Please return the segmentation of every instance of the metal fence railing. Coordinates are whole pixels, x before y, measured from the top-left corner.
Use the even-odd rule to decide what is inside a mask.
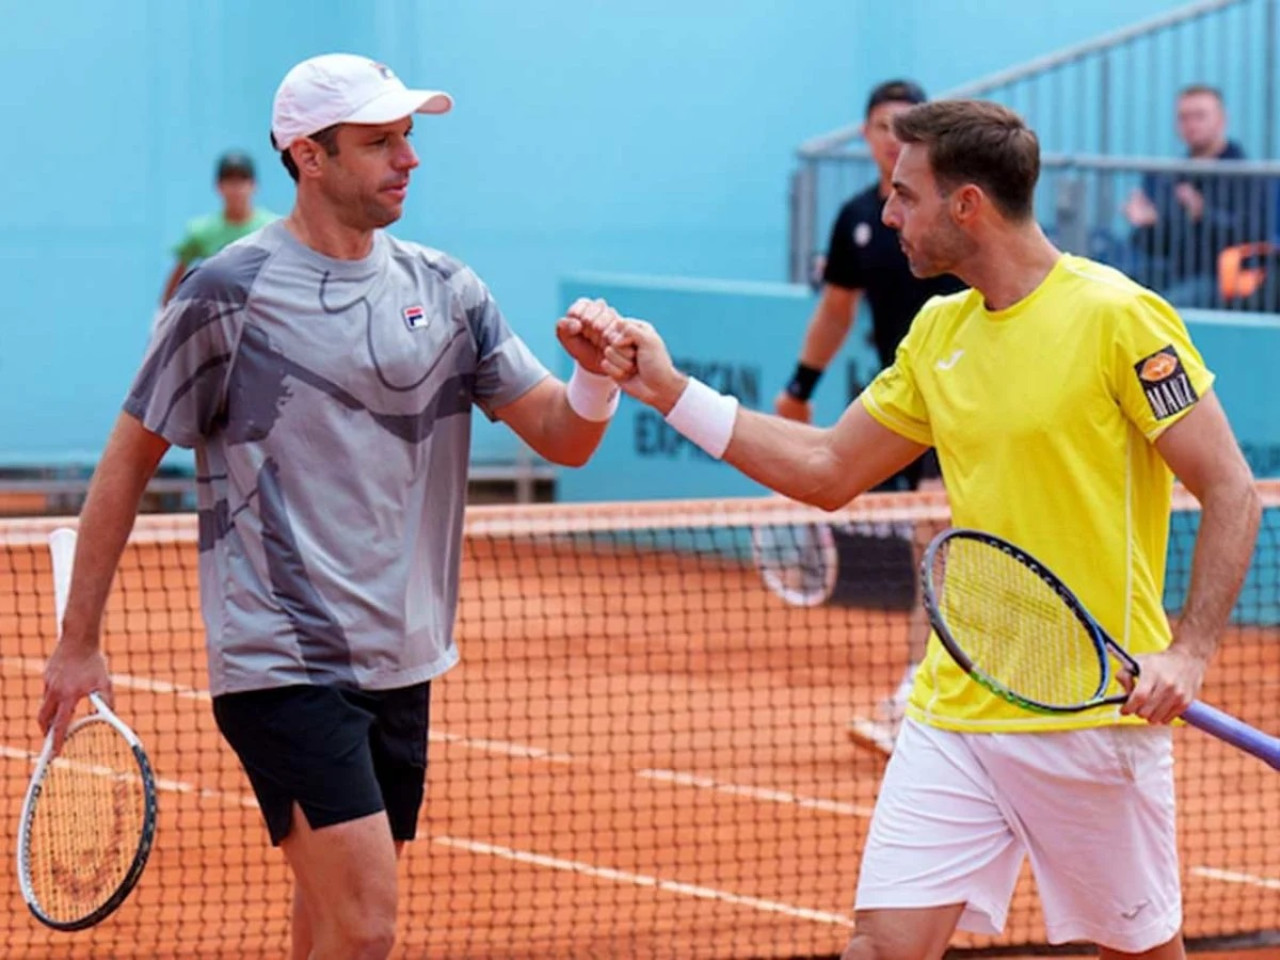
[[[1043,226],[1060,247],[1112,264],[1143,284],[1157,290],[1180,307],[1274,311],[1280,308],[1280,269],[1274,253],[1280,240],[1280,161],[1172,161],[1148,158],[1050,155],[1044,158],[1036,205]],[[1148,217],[1132,221],[1145,207]]]
[[[1277,52],[1280,36],[1277,13],[1280,0],[1201,0],[1158,17],[942,93],[943,98],[980,98],[998,101],[1020,112],[1037,132],[1046,155],[1085,157],[1177,157],[1184,152],[1177,139],[1174,121],[1177,91],[1192,83],[1206,83],[1222,91],[1229,119],[1229,133],[1252,159],[1277,157]],[[826,247],[826,232],[841,201],[874,180],[876,172],[859,146],[858,124],[852,124],[808,140],[797,149],[798,165],[792,176],[788,273],[794,282],[807,281],[815,257]]]
[[[1222,309],[1280,311],[1280,161],[1179,161],[1151,158],[1055,155],[1042,156],[1042,172],[1036,195],[1036,216],[1052,240],[1063,249],[1108,263],[1169,297],[1176,305]],[[814,182],[824,203],[815,209],[827,225],[833,220],[840,201],[875,180],[874,164],[865,148],[834,152],[815,165]],[[1153,223],[1135,226],[1125,211],[1136,191],[1147,197],[1156,215]],[[799,279],[816,282],[824,237]],[[1200,199],[1184,203],[1179,184],[1188,185]],[[1199,214],[1193,218],[1187,204],[1193,202]]]

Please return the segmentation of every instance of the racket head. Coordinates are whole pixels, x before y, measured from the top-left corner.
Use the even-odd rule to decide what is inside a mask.
[[[961,668],[990,691],[1025,710],[1043,713],[1070,713],[1125,701],[1124,694],[1107,696],[1112,679],[1111,645],[1108,637],[1068,587],[1055,574],[1028,553],[998,536],[975,530],[955,527],[936,536],[927,548],[922,565],[923,599],[930,623],[944,648]]]
[[[753,559],[765,586],[790,606],[811,607],[823,604],[830,598],[837,579],[838,559],[834,537],[829,526],[817,524],[754,525],[751,532]]]
[[[20,890],[32,914],[45,925],[61,931],[81,930],[101,922],[122,904],[141,876],[151,850],[157,818],[157,797],[153,769],[137,737],[95,695],[91,696],[97,711],[72,723],[60,755],[53,757],[52,738],[47,739],[23,803],[18,836],[18,871]]]

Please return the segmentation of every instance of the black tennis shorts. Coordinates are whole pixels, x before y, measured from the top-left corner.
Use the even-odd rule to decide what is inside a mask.
[[[395,840],[413,839],[425,789],[430,682],[393,690],[367,691],[319,686],[293,686],[217,696],[212,704],[219,729],[240,758],[257,798],[273,844],[278,846],[290,831],[294,801],[299,805],[313,830],[386,811]]]

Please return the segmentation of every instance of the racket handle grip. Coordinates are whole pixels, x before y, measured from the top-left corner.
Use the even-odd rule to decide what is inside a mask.
[[[48,539],[52,562],[52,567],[55,595],[55,607],[57,634],[61,636],[61,627],[68,596],[77,537],[76,529],[61,526],[50,533]]]
[[[1273,737],[1216,708],[1197,700],[1192,702],[1181,716],[1188,723],[1268,763],[1273,769],[1280,770],[1280,738]]]

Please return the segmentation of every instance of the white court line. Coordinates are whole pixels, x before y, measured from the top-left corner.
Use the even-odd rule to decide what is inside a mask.
[[[852,927],[852,921],[845,915],[815,910],[690,884],[573,861],[455,837],[437,836],[431,842],[458,849],[508,860],[696,898],[715,901],[827,924]],[[157,777],[155,783],[158,791],[223,801],[230,805],[256,810],[258,806],[255,798],[246,794],[202,788],[187,782]],[[1203,878],[1280,890],[1280,880],[1206,867],[1193,867],[1190,873]],[[34,752],[0,744],[0,757],[35,764],[39,756]],[[638,774],[646,778],[681,783],[689,777],[672,771],[645,771]],[[802,804],[807,800],[821,804],[821,809],[828,809],[829,802],[800,797],[782,801]],[[706,781],[714,790],[737,793],[741,788],[726,791],[727,785]],[[114,771],[103,769],[104,775],[115,775]],[[865,809],[847,805],[840,805],[859,811]],[[778,798],[791,797],[780,793]]]
[[[258,805],[254,797],[239,793],[202,788],[188,782],[156,777],[154,781],[158,792],[165,792],[223,801],[230,805],[257,809]],[[6,745],[0,744],[0,758],[25,761],[34,766],[38,759],[38,754]],[[91,765],[81,765],[90,772],[98,773],[105,776],[118,776],[117,772],[108,768],[98,768]],[[65,763],[62,759],[54,759],[54,764]]]
[[[735,904],[823,923],[853,926],[848,917],[661,879],[449,837],[436,837],[434,842],[516,861],[598,877],[700,898]],[[725,783],[679,771],[646,769],[635,773],[640,778],[748,798],[848,816],[869,817],[872,811],[868,807],[794,794],[789,792]],[[511,742],[469,738],[432,730],[428,739],[493,754],[560,764],[576,763],[575,756]],[[112,682],[116,686],[207,702],[211,699],[209,691],[125,674],[112,674]],[[258,809],[253,796],[204,788],[182,781],[157,778],[156,787],[160,791],[225,801],[235,806]],[[1280,890],[1280,880],[1205,867],[1192,867],[1192,874],[1203,878]],[[45,662],[39,658],[1,657],[0,669],[12,666],[29,673],[41,673]],[[0,744],[0,757],[36,763],[37,754]]]
[[[540,748],[511,742],[485,739],[477,739],[436,731],[428,731],[428,741],[461,745],[470,749],[522,759],[531,759],[560,764],[571,764],[577,761],[571,754],[556,753]]]
[[[160,694],[171,694],[183,699],[211,702],[211,697],[209,691],[171,683],[164,681],[124,674],[111,674],[112,686]],[[37,658],[11,657],[0,657],[0,669],[13,666],[26,673],[42,673],[46,662]]]
[[[1240,872],[1207,867],[1193,867],[1190,872],[1195,876],[1230,883],[1247,885],[1272,890],[1280,890],[1280,879],[1268,878]]]
[[[742,896],[711,888],[596,866],[586,863],[547,856],[495,845],[446,836],[433,837],[433,842],[449,847],[517,862],[559,870],[610,881],[655,889],[676,894],[748,907],[765,912],[782,914],[790,917],[851,928],[854,922],[846,915],[810,909],[758,898]]]
[[[456,744],[479,751],[525,759],[534,759],[557,763],[573,763],[576,759],[569,754],[556,753],[536,747],[504,741],[470,738],[438,731],[429,731],[428,737],[431,741]],[[124,689],[138,690],[158,694],[171,694],[183,699],[211,702],[211,693],[206,690],[133,675],[113,673],[111,679],[113,686]],[[23,672],[39,674],[43,671],[46,661],[36,658],[12,657],[0,657],[0,669],[13,667]]]
[[[126,773],[107,766],[69,761],[61,757],[55,757],[49,766],[72,769],[114,779],[127,780],[132,779],[136,780],[141,779],[136,770]],[[22,750],[4,745],[0,745],[0,756],[11,759],[27,760],[34,765],[38,760],[38,755],[30,751]]]
[[[656,889],[671,893],[726,903],[818,922],[852,926],[851,920],[841,915],[812,910],[757,898],[742,896],[710,888],[621,871],[580,862],[549,857],[485,843],[446,836],[432,837],[432,842],[478,854],[482,854],[531,865],[572,872],[591,877]],[[203,799],[215,799],[255,810],[259,807],[253,797],[242,794],[199,788],[188,782],[157,778],[155,782],[158,791],[198,796]],[[0,757],[25,761],[34,765],[38,758],[36,753],[0,744]],[[116,776],[115,771],[105,768],[99,771],[104,775]]]
[[[840,815],[867,818],[871,816],[872,808],[823,798],[808,797],[781,790],[721,782],[696,774],[670,770],[643,770],[636,773],[639,778],[749,799],[795,806],[799,808]],[[482,738],[472,738],[429,729],[428,741],[455,745],[487,754],[566,765],[579,762],[576,756],[526,744]],[[172,694],[181,698],[209,702],[211,698],[209,691],[126,674],[112,674],[112,684],[123,689],[131,689],[160,694]],[[44,661],[36,658],[0,657],[0,668],[12,666],[29,673],[40,673],[44,667]]]
[[[554,753],[537,747],[503,741],[469,738],[437,731],[429,731],[429,741],[457,744],[479,751],[526,759],[535,759],[558,763],[571,763],[576,761],[571,755]],[[183,699],[211,702],[211,693],[207,690],[132,675],[114,673],[110,676],[114,687],[160,694],[171,694]],[[29,673],[42,673],[46,661],[36,658],[10,657],[0,657],[0,668],[15,667],[21,671]]]
[[[811,809],[853,817],[869,818],[873,811],[871,807],[841,802],[823,798],[808,797],[789,792],[720,782],[712,779],[672,770],[642,770],[637,772],[639,778],[709,790],[728,795],[792,805],[805,809]]]

